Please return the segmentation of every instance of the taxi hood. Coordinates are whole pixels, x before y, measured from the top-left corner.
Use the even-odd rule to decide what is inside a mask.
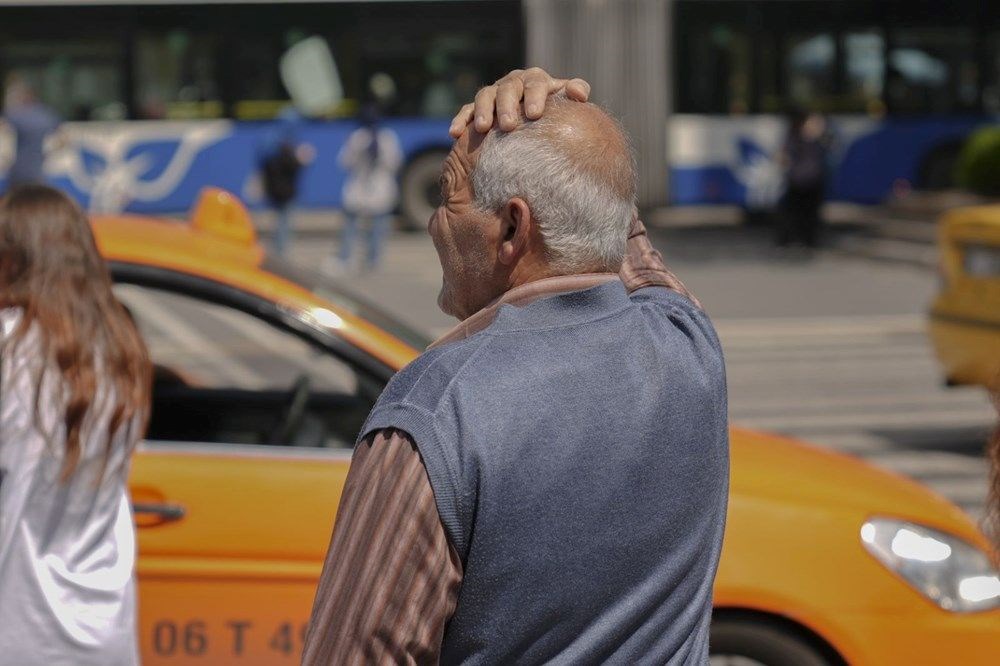
[[[731,432],[731,450],[732,468],[731,493],[733,497],[740,495],[804,506],[811,506],[859,515],[862,519],[875,514],[912,520],[941,528],[981,544],[983,538],[971,521],[960,509],[927,488],[903,476],[883,470],[854,457],[818,448],[786,437],[733,428]]]

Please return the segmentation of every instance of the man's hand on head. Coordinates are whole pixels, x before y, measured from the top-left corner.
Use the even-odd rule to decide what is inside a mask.
[[[457,139],[471,122],[478,133],[485,133],[492,129],[495,120],[502,131],[511,131],[517,126],[520,116],[520,104],[524,103],[524,116],[533,121],[543,114],[547,96],[564,90],[568,98],[583,102],[589,99],[591,88],[589,83],[580,78],[566,79],[555,78],[540,68],[534,67],[526,70],[514,70],[492,84],[479,90],[474,102],[463,105],[452,121],[449,132],[452,137]]]

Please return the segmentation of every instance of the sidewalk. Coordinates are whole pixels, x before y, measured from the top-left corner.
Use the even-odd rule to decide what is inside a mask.
[[[643,220],[647,226],[661,228],[732,227],[744,224],[742,207],[732,205],[704,205],[700,206],[667,206],[646,210],[643,214]],[[824,205],[824,218],[829,225],[873,226],[883,220],[894,219],[899,220],[898,216],[885,206],[865,206],[840,202],[831,202]],[[300,209],[293,210],[293,223],[297,234],[305,235],[318,234],[330,234],[339,229],[342,223],[343,213],[338,209]],[[274,224],[274,212],[267,210],[250,211],[258,232],[268,235]]]
[[[925,268],[936,269],[938,262],[936,219],[945,211],[960,206],[990,203],[984,199],[960,192],[951,191],[938,193],[914,193],[903,199],[895,200],[879,206],[867,206],[842,202],[830,202],[824,205],[823,217],[831,232],[828,236],[832,249],[843,253]],[[734,228],[744,224],[743,210],[737,206],[706,205],[656,208],[644,212],[643,219],[648,227],[661,229]],[[335,240],[344,219],[340,210],[334,209],[298,209],[293,212],[293,223],[297,237]],[[252,211],[254,223],[261,237],[270,237],[274,222],[273,211]],[[419,234],[419,229],[410,233]]]
[[[948,198],[923,196],[920,205],[912,201],[898,202],[877,206],[868,206],[843,202],[828,202],[823,207],[823,219],[829,230],[828,241],[834,250],[849,254],[925,268],[936,268],[938,261],[936,220],[944,210],[972,203],[967,195],[959,196],[953,195]],[[730,227],[743,225],[743,210],[737,206],[699,206],[655,209],[646,213],[644,219],[648,226],[661,228]]]

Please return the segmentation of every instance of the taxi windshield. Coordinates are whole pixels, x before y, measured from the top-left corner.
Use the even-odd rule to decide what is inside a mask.
[[[295,266],[284,260],[273,256],[267,256],[261,265],[262,269],[280,277],[294,282],[333,304],[381,329],[421,352],[431,343],[432,339],[354,292],[338,280],[324,275],[317,271]]]

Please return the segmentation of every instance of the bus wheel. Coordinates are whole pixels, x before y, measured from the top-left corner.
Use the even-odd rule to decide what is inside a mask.
[[[433,211],[440,204],[440,184],[441,166],[448,153],[442,150],[434,150],[422,154],[411,161],[405,169],[401,181],[401,198],[400,209],[402,214],[401,225],[404,230],[419,230],[425,227]]]
[[[831,662],[798,637],[766,622],[757,622],[750,620],[725,619],[712,621],[710,640],[710,666],[832,666]]]

